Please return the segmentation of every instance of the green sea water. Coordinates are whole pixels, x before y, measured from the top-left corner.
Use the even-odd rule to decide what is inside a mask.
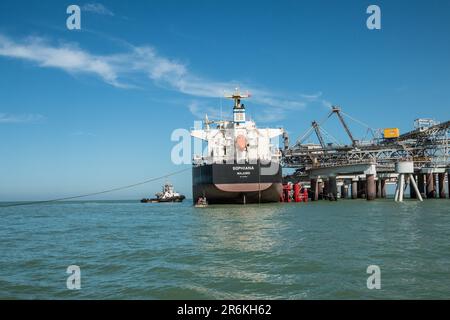
[[[450,200],[435,200],[422,202],[409,201],[399,204],[390,199],[368,202],[364,200],[321,201],[313,203],[272,204],[237,206],[211,206],[207,208],[194,208],[190,201],[176,204],[142,204],[135,201],[108,201],[72,202],[4,208],[0,208],[0,299],[407,299],[450,299]],[[66,286],[67,275],[66,270],[69,265],[78,265],[81,271],[81,290],[68,290]],[[368,265],[378,265],[381,271],[381,289],[367,289]]]

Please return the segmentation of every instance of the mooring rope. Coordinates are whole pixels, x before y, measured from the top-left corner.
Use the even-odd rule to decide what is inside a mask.
[[[144,181],[128,185],[114,188],[97,192],[90,193],[67,197],[48,200],[37,201],[27,202],[18,202],[4,205],[0,205],[0,208],[33,205],[38,204],[42,204],[54,202],[64,201],[82,198],[90,196],[98,195],[117,191],[131,188],[149,183],[155,181],[163,179],[174,175],[179,174],[188,170],[191,170],[191,168],[187,168],[180,170],[161,176],[154,178],[149,179]]]

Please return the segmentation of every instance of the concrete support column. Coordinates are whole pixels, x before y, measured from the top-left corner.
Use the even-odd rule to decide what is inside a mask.
[[[380,184],[381,186],[381,198],[385,198],[387,197],[386,192],[386,180],[384,179],[382,179]]]
[[[425,191],[424,174],[419,172],[417,181],[419,192],[421,193],[422,197],[424,197],[426,196]]]
[[[348,185],[345,184],[345,180],[341,187],[341,198],[343,199],[347,199],[348,197]]]
[[[337,186],[336,177],[334,176],[330,176],[328,180],[328,185],[329,189],[328,190],[328,198],[333,201],[336,201],[337,199]]]
[[[374,200],[376,197],[376,192],[375,175],[373,174],[367,174],[366,177],[366,199],[369,200]]]
[[[382,191],[381,184],[381,179],[377,179],[379,180],[376,180],[376,198],[381,198]]]
[[[413,184],[411,182],[409,183],[410,197],[412,199],[416,199],[417,197]],[[414,174],[413,177],[415,176]]]
[[[446,198],[445,187],[445,173],[439,173],[438,176],[438,182],[439,198],[444,199]]]
[[[311,200],[314,201],[318,201],[319,197],[319,185],[317,179],[311,179],[310,184],[311,182]]]
[[[427,173],[426,176],[426,197],[430,199],[435,198],[436,194],[435,184],[434,175],[433,173]]]
[[[353,199],[357,199],[358,197],[358,181],[356,180],[352,180],[351,189],[351,198]]]

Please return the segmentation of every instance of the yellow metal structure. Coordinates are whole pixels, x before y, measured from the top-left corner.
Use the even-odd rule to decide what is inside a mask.
[[[387,139],[398,138],[400,135],[399,129],[397,128],[386,128],[385,130],[384,128],[383,135],[385,139]]]

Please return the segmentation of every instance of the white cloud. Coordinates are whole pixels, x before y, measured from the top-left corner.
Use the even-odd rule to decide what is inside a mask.
[[[309,102],[317,101],[322,96],[321,92],[311,95],[300,94],[291,95],[283,94],[235,81],[216,81],[197,75],[189,70],[186,65],[178,61],[159,55],[152,46],[129,46],[126,52],[107,55],[97,55],[84,50],[73,44],[54,44],[41,38],[32,37],[22,41],[15,41],[0,34],[0,56],[24,60],[36,63],[40,67],[60,69],[72,74],[80,73],[94,75],[100,78],[106,83],[119,88],[145,87],[148,83],[142,81],[142,75],[154,84],[191,96],[199,98],[217,98],[223,96],[225,90],[229,92],[239,85],[252,94],[251,102],[265,107],[266,119],[281,120],[285,112],[304,109]],[[204,105],[198,105],[194,112],[204,112]]]
[[[321,102],[324,108],[325,107],[327,110],[331,110],[332,106],[332,103],[329,101],[325,100],[321,100]]]
[[[229,112],[229,107],[228,110],[224,108],[221,113],[220,107],[213,107],[209,104],[202,103],[196,100],[188,104],[188,108],[191,113],[198,119],[202,119],[207,115],[209,119],[224,119],[231,118],[231,112]]]
[[[86,3],[88,4],[84,4],[81,9],[84,11],[90,12],[103,15],[114,16],[114,13],[103,5],[104,4],[98,3]]]
[[[39,114],[12,114],[0,113],[0,123],[35,123],[43,120],[45,117]]]
[[[260,112],[257,113],[255,117],[255,121],[260,122],[278,122],[284,119],[286,115],[286,114],[285,110],[281,109],[276,109],[270,108],[272,109],[265,109]]]
[[[309,100],[316,100],[322,96],[322,92],[317,92],[319,93],[311,94],[301,94],[301,98],[302,97]]]
[[[22,42],[15,42],[4,36],[0,35],[0,56],[8,57],[26,60],[37,63],[39,66],[44,67],[58,68],[70,73],[87,73],[96,74],[106,82],[117,87],[126,86],[118,82],[118,77],[116,72],[114,66],[109,63],[107,57],[98,56],[92,55],[80,49],[76,46],[68,44],[64,44],[59,46],[53,46],[41,38],[32,37]]]

